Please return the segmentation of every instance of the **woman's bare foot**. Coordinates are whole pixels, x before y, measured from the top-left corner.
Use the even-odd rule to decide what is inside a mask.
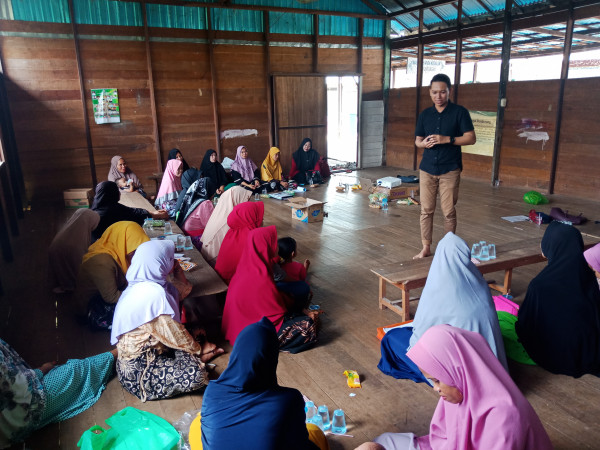
[[[202,346],[202,352],[200,358],[203,363],[207,363],[214,358],[225,353],[224,349],[218,347],[214,344],[207,342]]]
[[[412,258],[415,259],[421,259],[426,257],[431,256],[430,245],[423,245],[421,252],[420,252]]]
[[[311,263],[309,259],[306,259],[304,262],[304,266],[306,271],[308,271],[309,268]]]

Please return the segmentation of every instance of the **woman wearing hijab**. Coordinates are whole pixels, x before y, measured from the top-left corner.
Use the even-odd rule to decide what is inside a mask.
[[[200,168],[203,177],[208,177],[216,187],[216,194],[220,195],[225,191],[225,187],[229,184],[229,181],[225,170],[217,159],[217,152],[213,149],[208,149],[205,154]]]
[[[167,275],[174,269],[174,242],[167,240],[146,242],[138,247],[127,275],[128,287],[123,293],[116,309],[111,334],[111,344],[116,345],[119,353],[116,367],[119,380],[126,390],[143,401],[169,398],[175,395],[203,388],[207,382],[205,362],[223,351],[207,341],[203,348],[189,333],[181,323],[179,294],[176,288],[167,281]]]
[[[583,242],[581,234],[575,227],[554,221],[549,224],[541,241],[541,251],[548,261],[547,266],[530,282],[525,298],[519,310],[515,330],[526,351],[533,361],[550,372],[578,377],[588,373],[600,376],[600,292],[593,270],[589,268],[583,255]]]
[[[113,224],[122,221],[131,221],[143,225],[145,219],[151,217],[154,219],[169,219],[167,211],[161,210],[150,212],[141,208],[132,208],[119,203],[120,193],[118,186],[113,181],[105,181],[98,184],[91,209],[99,214],[100,220],[97,226],[92,232],[92,238],[94,241],[102,236],[106,229]]]
[[[249,232],[253,229],[260,227],[263,223],[264,211],[264,202],[245,202],[235,206],[227,219],[227,223],[229,228],[221,246],[215,267],[216,271],[228,285],[235,273]]]
[[[182,154],[178,148],[174,148],[172,149],[171,149],[168,155],[168,161],[176,159],[181,161],[183,165],[182,173],[190,169],[189,165],[183,157]]]
[[[58,294],[73,291],[76,283],[77,275],[82,258],[86,252],[91,242],[91,233],[97,226],[100,220],[99,214],[92,210],[85,208],[77,210],[57,234],[50,245],[48,252],[49,260],[49,271],[50,281],[53,292]]]
[[[168,161],[159,190],[156,196],[155,207],[158,209],[167,211],[169,217],[174,218],[176,213],[176,207],[179,194],[182,190],[181,176],[183,172],[183,165],[181,161],[177,159]]]
[[[381,347],[382,357],[378,366],[385,374],[402,379],[407,378],[417,382],[426,382],[419,369],[407,357],[406,353],[430,327],[440,324],[447,324],[481,334],[488,343],[503,367],[507,370],[507,361],[498,318],[489,288],[481,273],[471,261],[470,249],[466,243],[452,232],[448,232],[439,243],[435,253],[412,326],[389,330],[382,340]]]
[[[202,235],[202,243],[201,252],[203,256],[210,265],[214,267],[224,238],[229,228],[227,222],[227,218],[235,206],[248,200],[251,196],[251,192],[239,186],[235,186],[224,193],[220,198],[210,218]]]
[[[112,319],[112,314],[122,292],[127,286],[125,275],[130,264],[131,258],[138,247],[149,239],[142,228],[137,223],[124,221],[126,222],[118,222],[107,229],[98,241],[91,245],[84,256],[79,271],[75,295],[78,316],[88,316],[88,304],[92,305],[90,318],[93,325],[102,328],[108,328]]]
[[[600,288],[600,243],[593,246],[595,247],[590,248],[584,252],[584,257],[589,266],[594,272],[598,282]]]
[[[290,173],[290,178],[293,178],[299,184],[307,184],[306,171],[320,171],[319,162],[319,154],[316,150],[312,148],[312,142],[310,138],[305,138],[297,150],[292,156],[292,165]]]
[[[261,166],[261,177],[262,181],[268,183],[269,190],[274,190],[287,189],[288,183],[283,178],[282,168],[280,160],[280,150],[276,147],[271,147],[267,156]]]
[[[244,146],[238,146],[236,157],[231,167],[231,176],[235,184],[253,192],[257,193],[261,191],[261,185],[258,169],[256,165],[248,156],[248,149]]]
[[[434,389],[441,396],[431,421],[429,434],[413,440],[411,434],[385,433],[374,440],[388,449],[414,448],[417,443],[420,450],[437,449],[529,449],[544,450],[553,448],[549,438],[535,411],[493,354],[484,338],[480,334],[446,325],[437,325],[426,331],[407,355],[433,383]]]
[[[244,263],[239,265],[229,285],[223,315],[222,328],[227,340],[233,345],[242,329],[266,316],[275,325],[278,335],[280,350],[292,353],[297,353],[314,345],[317,340],[317,334],[315,322],[308,311],[299,306],[292,303],[286,305],[286,299],[278,290],[273,279],[272,264],[277,255],[277,234],[275,226],[253,229],[248,234],[240,260]]]
[[[304,401],[300,392],[296,389],[278,386],[276,373],[279,353],[277,334],[273,324],[264,316],[259,322],[250,324],[242,330],[233,348],[227,369],[222,373],[218,380],[211,382],[204,393],[201,412],[201,424],[193,423],[190,429],[190,442],[192,450],[202,448],[206,450],[236,450],[242,448],[249,450],[308,449],[328,449],[327,442],[321,430],[313,425],[308,432],[305,422]]]
[[[116,155],[111,160],[111,166],[108,175],[108,181],[111,181],[121,185],[121,189],[131,191],[129,192],[138,191],[142,196],[146,197],[142,184],[137,176],[131,170],[123,157]]]
[[[201,170],[191,169],[182,174],[182,184],[183,190],[179,197],[176,208],[177,209],[176,222],[186,233],[194,238],[201,236],[212,214],[214,207],[210,199],[215,193],[215,187],[210,178],[202,176]]]
[[[6,448],[25,439],[30,433],[51,423],[67,420],[86,410],[96,403],[113,373],[116,350],[81,360],[69,359],[63,366],[53,362],[44,363],[39,369],[32,369],[10,345],[0,339],[0,412],[0,448]]]

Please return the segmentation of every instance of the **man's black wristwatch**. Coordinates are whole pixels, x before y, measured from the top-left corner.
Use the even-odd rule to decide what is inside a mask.
[[[452,144],[452,146],[455,142],[455,137],[453,136],[451,137],[450,138],[450,144]]]

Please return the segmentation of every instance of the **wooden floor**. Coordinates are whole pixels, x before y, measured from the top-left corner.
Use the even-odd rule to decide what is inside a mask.
[[[265,200],[265,225],[276,224],[279,237],[290,235],[298,241],[299,259],[311,258],[310,278],[315,302],[325,310],[319,344],[316,348],[297,355],[280,354],[278,374],[280,384],[298,389],[317,404],[327,404],[330,410],[341,408],[346,412],[350,437],[330,436],[331,449],[351,449],[385,431],[426,433],[438,398],[431,388],[408,380],[396,380],[381,373],[377,368],[380,352],[375,328],[398,321],[398,316],[389,310],[379,311],[377,277],[368,270],[371,266],[408,260],[420,250],[419,207],[391,204],[388,213],[369,208],[366,192],[335,193],[338,182],[355,182],[357,174],[335,175],[329,183],[306,192],[308,197],[325,200],[328,214],[323,223],[307,224],[292,220],[289,208],[277,200]],[[16,262],[9,264],[3,263],[0,274],[5,290],[5,296],[0,298],[0,336],[11,344],[35,368],[45,361],[84,357],[111,349],[108,333],[90,331],[76,324],[71,313],[70,298],[49,295],[46,282],[47,248],[53,236],[70,214],[59,205],[34,205],[20,224],[20,236],[15,240]],[[539,368],[513,364],[511,374],[539,415],[556,449],[600,448],[600,378],[588,375],[578,379],[551,374]],[[493,188],[484,183],[462,179],[458,207],[458,234],[469,243],[482,239],[498,244],[527,239],[539,242],[545,229],[528,222],[510,223],[499,217],[527,213],[531,208],[522,201],[523,189]],[[202,394],[198,393],[164,401],[142,403],[123,390],[117,379],[112,379],[97,404],[77,417],[36,432],[28,441],[25,449],[74,449],[81,434],[95,424],[103,425],[105,419],[127,405],[155,413],[172,423],[185,412],[201,408]],[[581,212],[592,220],[579,229],[592,236],[599,236],[600,203],[551,195],[551,204],[539,209],[548,212],[552,204],[577,214]],[[522,301],[528,282],[543,268],[542,264],[514,270],[513,293],[518,303]],[[375,179],[383,176],[413,173],[392,168],[358,171],[360,176]],[[348,389],[342,372],[347,369],[357,370],[361,376],[363,389]],[[442,237],[442,221],[438,210],[435,220],[434,242]],[[227,366],[228,354],[215,360],[219,373]]]

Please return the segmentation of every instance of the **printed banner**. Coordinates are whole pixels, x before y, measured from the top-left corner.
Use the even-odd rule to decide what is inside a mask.
[[[117,89],[92,89],[91,92],[94,114],[96,124],[115,123],[120,123],[120,114]]]
[[[493,156],[494,143],[495,139],[496,118],[497,116],[496,112],[480,111],[469,111],[474,127],[476,135],[476,144],[461,147],[463,153],[468,153],[489,156]]]

